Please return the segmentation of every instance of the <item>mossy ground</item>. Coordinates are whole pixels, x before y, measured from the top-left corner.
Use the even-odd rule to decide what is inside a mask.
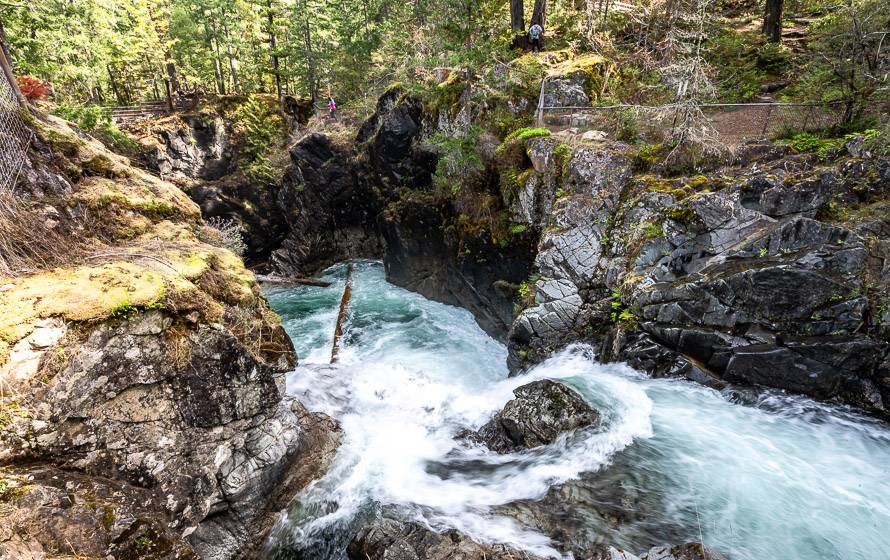
[[[81,251],[77,258],[60,266],[34,267],[21,274],[0,279],[0,367],[8,360],[10,348],[33,331],[38,320],[54,317],[78,324],[94,324],[112,320],[126,320],[143,310],[164,309],[173,314],[200,311],[205,320],[222,321],[226,306],[263,307],[255,279],[238,256],[225,249],[203,243],[198,237],[201,224],[200,210],[179,188],[130,165],[128,160],[111,152],[99,142],[78,136],[63,120],[48,115],[29,118],[38,138],[50,150],[31,155],[35,166],[71,169],[73,193],[46,200],[56,205],[60,213],[86,216],[74,232]],[[271,324],[276,321],[273,313],[262,315]]]

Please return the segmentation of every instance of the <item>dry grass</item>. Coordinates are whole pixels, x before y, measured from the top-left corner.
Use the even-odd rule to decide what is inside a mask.
[[[0,276],[14,277],[39,269],[44,269],[74,263],[86,253],[86,244],[73,236],[62,234],[54,228],[51,217],[43,214],[8,191],[0,190]]]
[[[192,352],[188,337],[190,330],[182,326],[172,326],[165,331],[164,335],[166,352],[171,364],[176,368],[181,370],[187,367],[191,361],[192,356]]]

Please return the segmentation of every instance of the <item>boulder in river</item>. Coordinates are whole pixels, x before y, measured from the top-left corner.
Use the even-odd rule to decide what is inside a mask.
[[[537,447],[551,443],[561,434],[572,430],[598,424],[600,417],[599,412],[585,402],[581,395],[563,383],[544,379],[522,386],[514,390],[515,399],[509,401],[500,412],[479,430],[473,437],[498,453],[507,453]]]

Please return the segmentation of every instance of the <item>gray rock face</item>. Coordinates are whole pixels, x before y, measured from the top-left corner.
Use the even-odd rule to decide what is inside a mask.
[[[48,550],[54,559],[57,554],[96,558],[154,558],[166,560],[198,560],[198,554],[168,526],[170,518],[151,506],[157,498],[151,490],[116,481],[40,465],[24,469],[9,469],[2,471],[3,480],[10,486],[0,498],[4,506],[4,514],[0,520],[0,558],[7,560],[46,560]]]
[[[885,415],[890,392],[887,332],[883,301],[890,293],[890,282],[883,264],[888,256],[888,229],[880,201],[886,195],[888,162],[879,158],[841,162],[833,167],[817,167],[818,161],[767,145],[752,145],[738,155],[749,168],[726,169],[716,188],[710,188],[707,177],[659,182],[648,177],[633,179],[620,150],[582,148],[572,156],[566,177],[551,184],[569,195],[554,202],[538,247],[535,303],[521,312],[509,334],[510,365],[513,372],[544,358],[553,350],[576,340],[591,340],[601,345],[601,359],[626,361],[655,375],[678,375],[716,386],[731,382],[769,386],[854,405]],[[845,205],[864,209],[846,225],[832,216]],[[556,175],[553,169],[543,169],[539,176]]]
[[[574,390],[561,383],[549,380],[539,380],[520,387],[514,390],[515,399],[509,401],[496,416],[471,437],[499,453],[508,453],[549,444],[555,441],[560,435],[577,429],[596,425],[599,421],[600,414],[584,401],[583,397]]]
[[[598,148],[582,148],[575,153],[569,162],[564,189],[572,193],[554,202],[539,244],[535,264],[540,274],[535,284],[536,295],[534,305],[522,311],[514,322],[509,335],[510,365],[515,372],[524,361],[545,357],[550,350],[578,339],[587,324],[602,317],[604,312],[595,295],[589,290],[595,279],[604,277],[610,260],[604,254],[604,242],[612,225],[609,218],[618,210],[619,200],[631,174],[630,160],[614,150]]]
[[[544,87],[544,104],[548,107],[576,107],[589,106],[591,101],[585,90],[588,86],[589,78],[585,72],[581,71],[577,71],[562,76],[549,78]]]
[[[152,508],[168,517],[170,527],[188,541],[202,558],[232,558],[264,533],[287,498],[325,465],[336,439],[332,422],[306,412],[299,404],[282,402],[284,374],[294,366],[292,345],[280,327],[255,355],[221,325],[203,325],[171,331],[173,318],[157,311],[121,323],[100,326],[74,347],[65,350],[74,356],[48,383],[44,391],[28,406],[33,412],[0,435],[3,447],[0,459],[48,461],[62,469],[74,469],[152,492]]]
[[[149,167],[165,178],[178,178],[215,180],[227,173],[230,160],[228,134],[223,120],[219,117],[195,115],[183,117],[184,127],[161,131],[160,135],[161,145],[147,150],[146,159]]]

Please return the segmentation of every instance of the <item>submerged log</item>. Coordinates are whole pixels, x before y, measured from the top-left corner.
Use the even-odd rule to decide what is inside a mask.
[[[346,280],[343,295],[341,301],[336,323],[331,358],[331,364],[336,363],[338,359],[339,343],[343,333],[343,325],[351,296],[353,266],[350,264],[347,269]]]

